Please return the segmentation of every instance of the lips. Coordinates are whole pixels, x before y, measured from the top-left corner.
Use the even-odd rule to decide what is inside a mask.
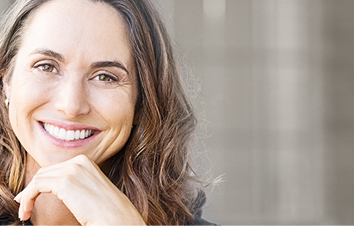
[[[92,136],[95,132],[95,130],[90,129],[72,130],[68,130],[46,123],[43,122],[42,125],[45,130],[52,136],[58,139],[65,141],[70,141],[83,140],[88,138]]]

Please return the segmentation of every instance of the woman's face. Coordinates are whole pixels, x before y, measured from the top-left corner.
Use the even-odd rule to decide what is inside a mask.
[[[9,109],[10,121],[14,131],[21,143],[29,154],[29,160],[42,167],[67,160],[79,154],[85,154],[95,162],[99,164],[118,152],[126,143],[131,131],[138,91],[133,57],[125,23],[119,13],[112,7],[104,3],[94,2],[83,0],[53,0],[41,6],[27,22],[21,46],[15,60],[15,64],[13,74],[9,83],[5,84],[5,90],[10,102]]]

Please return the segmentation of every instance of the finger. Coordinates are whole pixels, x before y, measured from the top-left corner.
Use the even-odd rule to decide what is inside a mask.
[[[17,196],[13,199],[17,202],[20,203],[21,201],[22,196],[23,192],[21,190],[21,192],[17,194]]]
[[[103,173],[98,166],[87,157],[82,155],[83,156],[78,156],[65,162],[59,163],[48,167],[42,168],[36,173],[36,177],[57,177],[58,179],[62,179],[66,176],[71,175],[76,175],[76,180],[81,182],[83,186],[84,185],[89,186],[94,181],[101,183],[107,183],[107,179],[110,182],[109,180]],[[87,178],[84,180],[80,179],[82,178]]]
[[[20,206],[19,213],[19,219],[22,221],[26,221],[30,219],[32,210],[30,211],[26,211],[22,209],[21,208]]]
[[[34,201],[32,202],[23,202],[23,200],[20,204],[19,212],[18,215],[21,221],[24,221],[29,219],[31,215],[31,213],[34,207]]]
[[[32,210],[34,209],[34,205],[37,198],[41,193],[55,193],[52,188],[53,188],[52,184],[55,179],[56,178],[48,177],[35,177],[27,187],[19,194],[18,198],[20,203],[19,214],[19,218],[22,220],[27,220],[30,218]]]
[[[28,212],[23,209],[23,204],[21,207],[21,204],[19,209],[18,216],[19,217],[21,221],[25,218],[26,218],[26,220],[31,216],[29,215],[28,217]],[[19,193],[14,199],[16,202],[21,203],[23,192],[23,191]]]

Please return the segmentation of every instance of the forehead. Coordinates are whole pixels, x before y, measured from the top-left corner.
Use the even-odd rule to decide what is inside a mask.
[[[26,23],[24,35],[22,41],[22,46],[30,51],[39,47],[44,48],[52,49],[64,54],[69,51],[74,52],[77,54],[81,51],[86,52],[83,54],[93,54],[101,56],[114,56],[118,54],[122,57],[128,57],[132,54],[125,21],[119,12],[111,6],[106,3],[100,2],[94,2],[90,0],[51,0],[40,6]]]

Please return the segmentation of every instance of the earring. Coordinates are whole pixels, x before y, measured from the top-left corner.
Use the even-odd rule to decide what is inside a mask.
[[[6,107],[9,107],[9,102],[8,98],[6,98],[5,103]]]

